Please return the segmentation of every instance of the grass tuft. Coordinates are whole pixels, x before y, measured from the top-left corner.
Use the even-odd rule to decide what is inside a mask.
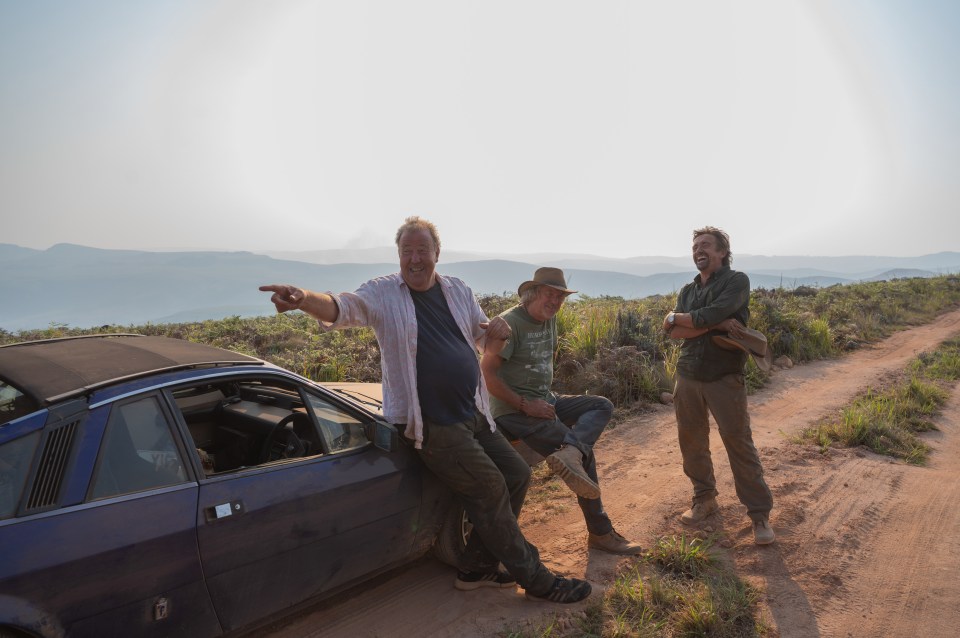
[[[916,434],[937,429],[933,421],[949,397],[945,385],[960,378],[960,339],[952,339],[944,342],[934,350],[917,356],[900,376],[882,390],[869,389],[841,411],[838,417],[827,420],[802,432],[797,439],[801,442],[812,442],[824,450],[835,444],[847,447],[864,446],[877,453],[901,459],[911,464],[921,465],[926,462],[931,448]]]
[[[654,638],[666,636],[707,636],[723,638],[743,638],[761,636],[767,632],[766,625],[757,615],[758,591],[738,578],[728,565],[716,563],[709,555],[711,541],[671,536],[658,539],[653,549],[644,557],[633,560],[622,569],[600,600],[591,603],[584,612],[573,620],[561,613],[538,626],[508,631],[500,635],[518,638],[549,637],[554,638],[594,637],[611,638]]]

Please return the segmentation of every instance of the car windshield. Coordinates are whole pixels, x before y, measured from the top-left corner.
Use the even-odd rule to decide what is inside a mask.
[[[332,387],[328,387],[328,389],[349,397],[360,403],[374,408],[377,410],[382,410],[382,402],[377,398],[364,393],[357,390],[344,388]]]
[[[0,379],[0,424],[6,423],[36,411],[38,407],[35,402],[15,387]]]

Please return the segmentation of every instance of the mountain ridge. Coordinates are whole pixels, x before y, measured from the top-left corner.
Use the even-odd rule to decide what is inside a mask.
[[[394,250],[391,259],[380,262],[321,264],[279,258],[247,251],[197,251],[161,252],[93,248],[60,243],[45,250],[24,248],[11,244],[0,244],[0,261],[5,275],[0,279],[0,328],[10,331],[43,328],[55,323],[78,327],[177,322],[272,314],[274,310],[266,295],[256,289],[261,284],[289,283],[327,292],[352,290],[370,278],[398,271]],[[637,267],[628,272],[631,261],[602,257],[605,270],[571,266],[597,264],[584,256],[564,255],[548,263],[565,269],[569,285],[585,296],[637,298],[674,293],[697,274],[688,257],[656,262],[659,269],[671,265],[673,270],[648,273]],[[766,256],[760,260],[769,268],[750,268],[751,256],[735,256],[734,267],[747,273],[754,288],[811,286],[818,287],[884,278],[934,275],[960,271],[960,253],[940,253],[912,258],[888,258],[886,269],[878,267],[850,273],[809,266],[778,270],[768,267],[779,263]],[[533,258],[524,261],[503,259],[445,260],[442,252],[437,272],[462,278],[478,294],[510,294],[543,263]],[[950,264],[936,270],[922,266],[933,263]],[[848,265],[867,263],[849,260]]]

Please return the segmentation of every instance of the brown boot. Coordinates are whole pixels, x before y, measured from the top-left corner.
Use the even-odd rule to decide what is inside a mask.
[[[614,554],[629,555],[637,555],[643,552],[642,546],[636,543],[629,541],[617,532],[613,529],[609,533],[602,535],[589,534],[588,547]]]
[[[600,487],[587,474],[583,466],[583,454],[576,447],[569,445],[564,445],[561,449],[549,455],[546,459],[549,468],[565,482],[575,494],[586,499],[600,499]]]
[[[696,525],[710,515],[718,511],[719,507],[715,498],[711,498],[693,504],[692,508],[684,512],[681,516],[681,522],[687,525]]]
[[[753,521],[753,528],[755,544],[760,545],[772,544],[775,540],[775,535],[769,523],[768,517],[765,516]]]

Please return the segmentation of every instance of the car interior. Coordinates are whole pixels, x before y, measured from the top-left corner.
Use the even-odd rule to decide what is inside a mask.
[[[339,452],[366,446],[369,442],[364,424],[359,415],[328,401],[318,394],[300,391],[296,385],[273,379],[249,378],[196,385],[174,390],[173,395],[187,425],[207,475],[234,471],[244,468],[293,459]]]

